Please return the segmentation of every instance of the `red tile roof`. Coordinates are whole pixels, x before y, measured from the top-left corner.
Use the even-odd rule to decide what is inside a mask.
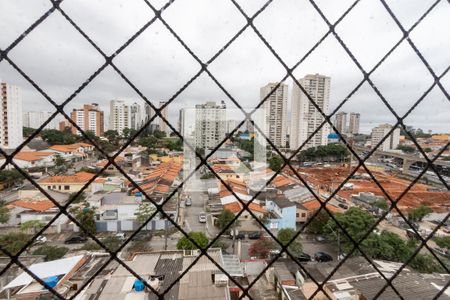
[[[37,161],[47,157],[56,153],[52,152],[37,152],[25,151],[21,151],[23,152],[19,152],[14,156],[14,160],[15,159],[26,161]]]
[[[224,209],[229,210],[235,214],[241,211],[243,208],[240,202],[235,201],[224,205],[223,206]],[[267,212],[264,208],[257,204],[252,202],[248,205],[249,210],[262,213],[267,213]]]
[[[51,208],[55,207],[54,203],[49,200],[35,200],[31,201],[23,200],[16,200],[16,201],[9,203],[8,206],[23,207],[21,208],[30,209],[38,212],[42,212],[46,211]]]
[[[54,176],[43,179],[38,182],[40,183],[84,183],[88,181],[93,177],[95,176],[94,174],[86,172],[79,172],[73,175],[63,176]]]

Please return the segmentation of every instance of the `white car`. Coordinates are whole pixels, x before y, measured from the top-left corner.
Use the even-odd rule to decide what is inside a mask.
[[[47,242],[47,238],[46,237],[41,235],[42,236],[38,236],[35,241],[35,243],[39,244],[43,244],[43,243]]]
[[[199,222],[202,223],[206,223],[207,219],[205,214],[203,213],[199,215],[198,218]]]

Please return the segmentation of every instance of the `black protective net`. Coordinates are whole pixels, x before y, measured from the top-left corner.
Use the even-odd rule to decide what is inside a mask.
[[[328,275],[326,279],[320,282],[310,276],[318,289],[310,296],[310,300],[320,292],[324,292],[323,288],[326,283],[355,251],[362,255],[379,273],[386,282],[373,298],[378,298],[388,288],[392,289],[399,298],[404,298],[393,283],[401,272],[422,248],[426,248],[448,274],[448,265],[426,244],[447,221],[450,214],[425,238],[420,235],[415,227],[410,224],[411,229],[419,236],[419,245],[407,262],[391,276],[387,278],[364,252],[360,245],[390,212],[395,211],[409,224],[407,216],[397,207],[398,203],[428,170],[433,170],[448,191],[449,186],[433,164],[448,147],[448,142],[435,157],[430,158],[409,131],[404,121],[432,90],[438,88],[445,96],[446,100],[450,101],[450,96],[440,80],[448,73],[450,66],[444,66],[445,70],[440,75],[435,72],[410,37],[410,33],[439,5],[447,1],[437,0],[408,28],[404,27],[386,1],[379,0],[403,35],[369,71],[364,68],[335,29],[350,13],[358,5],[365,5],[358,0],[348,7],[340,17],[333,22],[329,20],[319,4],[313,0],[309,1],[328,29],[324,35],[291,67],[284,61],[258,29],[255,21],[274,1],[268,1],[253,14],[249,16],[237,1],[231,0],[237,11],[245,18],[246,22],[222,48],[209,59],[204,61],[190,48],[164,18],[162,12],[170,7],[175,1],[169,1],[159,10],[149,1],[143,0],[154,16],[111,55],[107,55],[77,24],[61,6],[62,1],[51,0],[52,7],[40,17],[13,42],[6,48],[0,50],[0,61],[6,62],[14,69],[46,99],[55,109],[54,114],[10,154],[0,149],[0,153],[5,157],[5,164],[1,167],[13,166],[59,209],[59,213],[48,223],[34,234],[33,238],[18,252],[10,253],[5,249],[1,249],[11,260],[0,273],[1,277],[13,264],[17,265],[59,298],[65,298],[26,268],[19,258],[34,241],[39,236],[46,231],[60,215],[65,215],[111,256],[106,263],[93,274],[78,290],[72,298],[76,297],[111,261],[115,261],[126,269],[162,299],[169,293],[171,288],[204,256],[208,257],[242,292],[241,298],[250,297],[249,291],[272,265],[285,253],[294,261],[303,272],[309,273],[288,250],[289,245],[300,235],[319,214],[326,212],[346,238],[353,246],[349,252]],[[255,131],[262,135],[272,150],[284,160],[281,167],[265,184],[266,188],[282,170],[287,170],[302,183],[320,203],[320,207],[296,234],[288,244],[281,243],[248,206],[262,193],[262,189],[248,201],[243,201],[235,192],[232,187],[217,174],[207,161],[239,128],[243,124],[244,120],[230,132],[226,138],[207,154],[199,153],[168,120],[162,113],[163,109],[173,101],[198,78],[206,74],[240,111],[245,115],[245,119],[251,121],[252,115],[272,94],[267,95],[251,112],[246,111],[241,104],[212,73],[208,67],[238,39],[245,30],[252,30],[286,72],[274,90],[286,79],[291,79],[297,87],[306,94],[310,102],[321,115],[324,120],[298,149],[287,156],[265,135],[264,131],[254,123]],[[58,114],[64,116],[97,150],[108,162],[77,194],[81,194],[105,170],[113,165],[130,183],[153,203],[156,209],[152,216],[127,238],[125,242],[112,251],[96,236],[92,234],[69,212],[70,202],[62,205],[16,164],[13,158]],[[368,85],[395,118],[396,122],[388,134],[363,158],[352,148],[351,142],[343,138],[343,142],[356,160],[357,164],[347,178],[337,186],[324,202],[315,191],[291,163],[305,146],[323,126],[328,125],[339,134],[338,130],[332,122],[332,118],[363,85]],[[10,52],[52,14],[59,14],[78,32],[82,35],[104,60],[103,64],[91,75],[63,102],[59,104],[10,58]],[[112,156],[103,149],[74,122],[64,109],[67,105],[107,68],[112,68],[123,81],[147,104],[155,111],[155,115],[150,119]],[[121,70],[114,62],[115,58],[134,42],[139,36],[158,20],[201,67],[199,71],[191,78],[161,107],[156,107],[134,83]],[[194,152],[200,163],[170,195],[161,204],[154,200],[123,170],[116,160],[120,153],[130,145],[157,117],[161,118],[175,135],[183,141],[184,145]],[[201,253],[184,272],[163,291],[157,291],[116,255],[158,214],[162,214],[180,232],[199,248]],[[187,180],[202,168],[207,168],[241,204],[243,209],[210,241],[208,246],[203,248],[193,239],[162,208],[183,186]],[[293,74],[294,70],[301,66],[316,49],[330,36],[334,37],[347,55],[361,73],[363,78],[329,115],[323,112]],[[226,270],[211,257],[207,250],[220,239],[245,210],[279,246],[281,250],[267,265],[260,275],[245,287],[228,274]],[[370,77],[400,45],[405,43],[409,45],[433,78],[433,82],[425,92],[411,104],[408,110],[402,115],[398,114]],[[345,229],[328,209],[327,204],[344,186],[358,170],[364,170],[383,193],[390,206],[367,231],[356,239]],[[396,127],[403,129],[425,160],[426,166],[399,196],[393,198],[368,168],[365,163]],[[437,299],[442,295],[450,283],[449,281],[433,298]]]

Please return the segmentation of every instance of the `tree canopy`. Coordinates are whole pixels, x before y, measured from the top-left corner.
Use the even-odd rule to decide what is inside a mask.
[[[83,205],[72,208],[70,211],[87,232],[94,234],[96,233],[95,213],[95,209],[90,207],[88,203],[84,203]],[[88,234],[83,231],[81,231],[85,234]]]
[[[29,240],[30,236],[24,233],[6,233],[8,234],[1,235],[0,238],[0,246],[11,254],[16,255],[19,251],[19,250],[25,246]],[[0,254],[5,255],[6,255],[4,252],[0,251]]]
[[[76,143],[79,138],[79,137],[73,134],[69,131],[61,131],[54,129],[45,129],[40,132],[40,136],[41,136],[43,140],[52,145],[59,144],[59,145],[70,144]]]
[[[45,257],[45,261],[50,261],[59,259],[63,257],[69,250],[69,248],[65,247],[61,247],[49,245],[43,245],[33,251],[33,255],[44,255]]]
[[[205,234],[206,233],[200,232],[191,232],[187,235],[191,238],[202,248],[204,248],[208,245],[209,241],[209,240]],[[193,250],[198,249],[185,235],[178,240],[176,247],[180,250]]]
[[[234,213],[227,209],[224,209],[220,214],[218,217],[217,222],[218,227],[221,229],[225,228],[233,219],[235,217]]]
[[[10,215],[9,209],[6,207],[5,206],[3,201],[1,201],[0,204],[0,223],[3,224],[7,223],[9,221]]]
[[[300,152],[297,157],[299,161],[308,161],[319,160],[323,161],[330,160],[343,159],[347,157],[350,153],[346,146],[341,144],[329,144],[325,146],[319,146],[307,149]]]
[[[263,237],[258,240],[257,240],[251,244],[248,250],[248,252],[249,256],[254,257],[260,258],[264,259],[268,257],[268,256],[272,250],[276,249],[276,247],[275,243],[271,240]]]
[[[427,215],[431,213],[432,213],[432,209],[427,206],[423,205],[413,209],[409,212],[408,217],[411,221],[419,222]]]
[[[283,165],[283,160],[280,156],[276,155],[275,155],[270,158],[269,158],[268,162],[270,169],[271,169],[276,172],[280,170],[280,169]]]
[[[136,212],[135,211],[136,220],[141,224],[145,223],[152,215],[155,211],[156,210],[153,204],[149,203],[143,203],[145,202],[141,203],[140,204]]]
[[[278,231],[277,238],[283,246],[287,245],[294,237],[296,233],[295,229],[289,228],[283,228]],[[295,256],[301,254],[302,250],[302,246],[300,242],[300,237],[298,236],[288,247],[288,251],[293,255]]]

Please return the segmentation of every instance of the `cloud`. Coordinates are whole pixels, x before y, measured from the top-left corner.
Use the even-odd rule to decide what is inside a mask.
[[[10,58],[46,91],[51,98],[60,103],[72,94],[105,60],[59,13],[55,13],[34,30],[9,54]],[[169,32],[159,20],[150,26],[113,60],[116,65],[152,103],[169,99],[193,76],[200,70],[200,65]],[[253,107],[259,100],[259,88],[269,82],[280,81],[287,72],[249,27],[209,67],[210,71],[237,102],[245,108]],[[202,61],[206,61],[221,49],[225,43],[239,31],[246,21],[230,1],[198,1],[176,0],[161,15]],[[272,2],[253,23],[285,63],[290,67],[302,58],[309,49],[327,32],[328,28],[308,1],[281,0]],[[129,1],[108,0],[96,1],[66,1],[60,5],[65,11],[107,55],[113,53],[128,39],[155,15],[141,0]],[[362,0],[335,30],[367,72],[403,35],[379,1]],[[403,114],[432,83],[432,78],[409,44],[403,42],[370,78],[399,114]],[[331,77],[331,110],[338,106],[363,78],[360,71],[332,34],[293,72],[297,79],[309,73],[321,73]],[[450,6],[443,0],[411,34],[411,38],[439,75],[450,63],[448,52],[450,41],[445,29],[450,13]],[[108,114],[109,101],[113,99],[125,99],[143,103],[137,93],[109,66],[92,81],[66,108],[67,112],[83,103],[97,102]],[[50,1],[10,0],[2,4],[0,26],[4,29],[0,38],[0,48],[4,49],[33,22],[50,7]],[[365,83],[343,106],[341,110],[361,112],[362,129],[366,131],[380,123],[395,121],[392,115],[371,87]],[[440,90],[435,89],[406,121],[410,125],[439,132],[450,132],[448,101]],[[207,101],[226,101],[229,108],[235,106],[207,74],[203,74],[180,94],[169,107],[169,120],[176,125],[179,109]],[[4,81],[19,85],[23,88],[24,106],[26,110],[53,110],[40,94],[3,60],[0,64],[0,78]],[[387,1],[406,28],[410,27],[431,4],[429,0]],[[353,1],[318,0],[317,4],[331,22],[335,22]],[[239,2],[247,13],[253,14],[265,2],[254,0]],[[164,1],[151,2],[159,9]],[[292,78],[286,80],[292,90]],[[450,85],[445,78],[447,90]]]

